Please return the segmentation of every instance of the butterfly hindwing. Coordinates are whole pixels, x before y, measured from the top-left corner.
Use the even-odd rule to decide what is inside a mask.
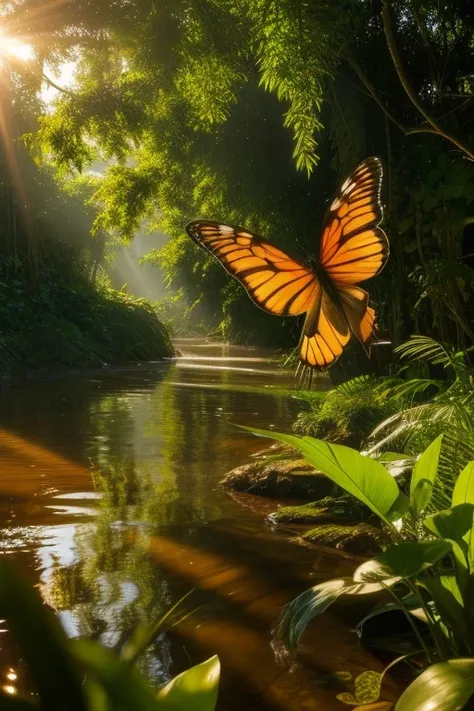
[[[324,288],[320,287],[313,305],[306,318],[300,342],[300,360],[309,367],[326,368],[333,364],[339,357],[350,338],[350,331],[348,322],[343,310],[328,294]]]
[[[250,297],[262,309],[275,315],[297,315],[307,312],[312,306],[319,284],[314,271],[290,257],[281,250],[247,230],[213,221],[197,220],[187,224],[186,230],[191,238],[217,258],[227,271],[244,285]]]
[[[381,271],[388,257],[389,247],[386,235],[378,226],[383,218],[380,197],[382,174],[382,167],[379,158],[369,158],[358,166],[342,186],[337,196],[330,207],[324,223],[320,254],[321,265],[331,281],[336,288],[343,288],[347,285],[354,285],[372,277]]]

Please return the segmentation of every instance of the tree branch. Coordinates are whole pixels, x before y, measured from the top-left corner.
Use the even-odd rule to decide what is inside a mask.
[[[386,116],[393,124],[397,126],[404,135],[409,135],[417,133],[429,133],[439,135],[439,131],[434,129],[431,125],[425,123],[418,126],[408,127],[401,124],[379,96],[375,88],[354,57],[349,54],[346,54],[346,60],[353,70],[356,75],[366,88],[373,99],[383,111]]]
[[[375,88],[358,63],[353,56],[347,53],[346,59],[356,75],[366,88],[374,100],[390,120],[405,134],[407,133],[407,129],[401,125],[379,96]]]
[[[438,134],[453,144],[467,156],[474,161],[474,153],[456,138],[442,128],[435,117],[431,116],[429,112],[423,105],[413,87],[402,63],[391,22],[390,11],[387,0],[383,0],[383,20],[384,30],[388,46],[397,75],[405,91],[411,102],[432,128],[428,131],[428,127],[424,127],[422,132],[427,132]],[[414,132],[420,132],[418,128]]]
[[[67,95],[71,96],[75,96],[74,92],[64,88],[55,83],[55,82],[42,72],[42,77],[45,82],[52,87],[58,91]]]

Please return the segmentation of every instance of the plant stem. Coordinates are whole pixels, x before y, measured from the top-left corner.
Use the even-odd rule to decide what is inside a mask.
[[[419,592],[415,584],[408,580],[405,581],[405,582],[413,594],[417,597],[426,616],[428,621],[428,625],[440,659],[445,659],[446,656],[442,650],[438,641],[438,637],[437,624],[431,612],[425,602],[422,595]]]
[[[427,660],[430,665],[433,661],[431,654],[422,637],[412,617],[403,602],[401,598],[399,598],[392,588],[381,583],[384,588],[390,593],[397,603],[404,614],[407,620],[419,642],[425,654]]]

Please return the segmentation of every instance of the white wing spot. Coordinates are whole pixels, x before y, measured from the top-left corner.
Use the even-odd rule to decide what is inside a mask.
[[[355,183],[353,183],[350,179],[346,180],[342,188],[342,193],[346,195],[351,193],[354,189],[355,187]]]
[[[332,203],[330,207],[330,210],[336,210],[341,206],[341,202],[338,197]]]
[[[233,228],[227,225],[219,225],[219,231],[222,233],[229,234],[234,233],[234,232]]]

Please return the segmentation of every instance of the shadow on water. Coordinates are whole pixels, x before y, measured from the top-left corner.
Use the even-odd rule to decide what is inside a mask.
[[[45,599],[57,612],[69,635],[87,635],[119,649],[139,621],[153,621],[190,589],[195,590],[183,605],[182,614],[196,610],[170,633],[162,634],[143,659],[143,670],[159,682],[214,653],[220,654],[223,670],[219,709],[339,709],[334,690],[324,680],[335,671],[381,670],[381,663],[359,644],[349,625],[335,615],[325,614],[305,637],[301,664],[291,670],[275,660],[270,644],[271,633],[283,605],[300,591],[327,578],[347,574],[355,561],[342,553],[299,547],[282,531],[274,531],[264,524],[265,503],[243,506],[216,485],[225,472],[242,463],[266,443],[236,428],[237,424],[289,429],[299,405],[289,392],[294,388],[293,374],[281,370],[269,352],[184,339],[177,344],[182,355],[177,361],[9,382],[4,388],[0,404],[0,511],[2,518],[0,547],[40,585]],[[5,634],[0,655],[5,670],[15,665],[22,689],[22,671]]]

